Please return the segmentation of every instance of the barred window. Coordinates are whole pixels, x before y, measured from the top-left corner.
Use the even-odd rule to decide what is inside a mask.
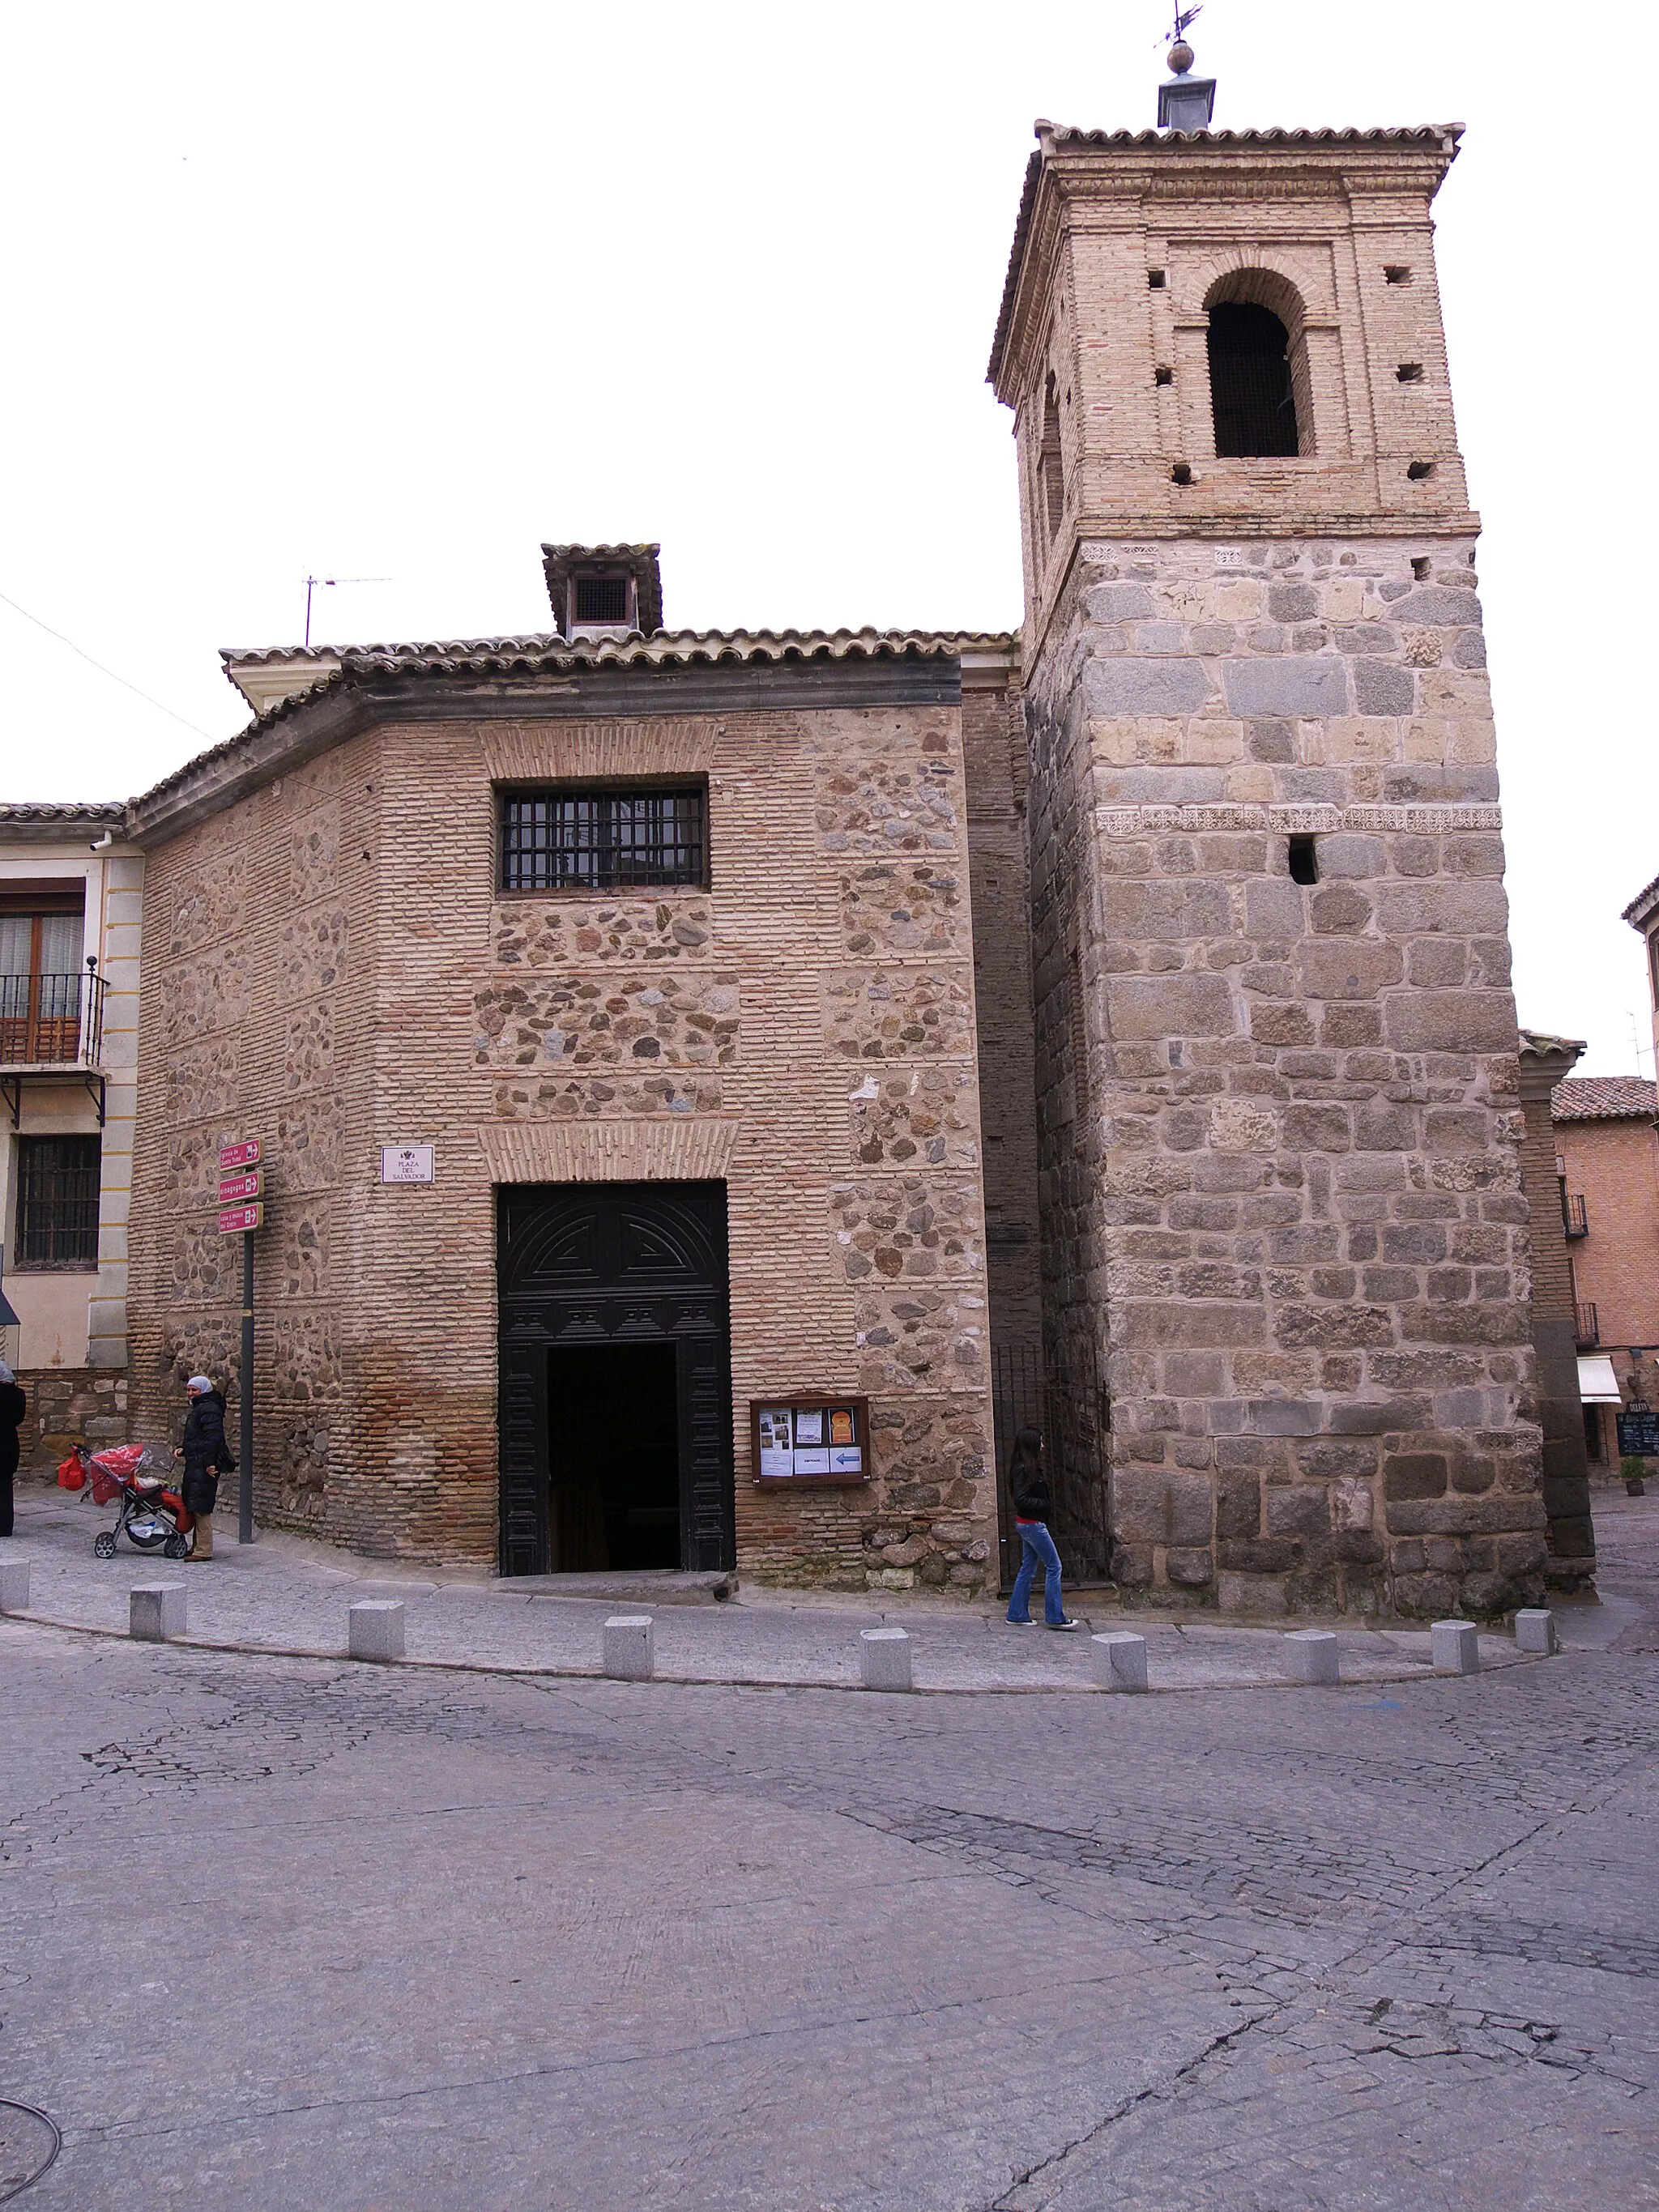
[[[701,787],[644,788],[635,787],[508,793],[502,795],[501,828],[501,888],[507,892],[570,890],[594,891],[702,884],[706,880],[705,795]]]
[[[17,1143],[16,1265],[21,1268],[87,1268],[97,1267],[101,1140],[96,1134],[19,1137]]]

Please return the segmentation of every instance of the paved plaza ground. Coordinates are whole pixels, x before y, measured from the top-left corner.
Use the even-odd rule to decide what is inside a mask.
[[[85,1572],[92,1513],[31,1496],[8,1555],[33,1559],[35,1618],[0,1620],[0,2094],[50,2113],[64,2148],[21,2201],[38,2212],[1561,2212],[1659,2205],[1659,1501],[1598,1494],[1604,1606],[1562,1609],[1566,1651],[1455,1680],[1431,1676],[1409,1640],[1345,1637],[1344,1661],[1376,1672],[1334,1690],[1276,1688],[1246,1630],[1155,1630],[1168,1696],[1091,1695],[1075,1641],[1000,1630],[987,1614],[907,1607],[925,1698],[829,1687],[867,1609],[776,1601],[658,1610],[659,1657],[674,1680],[637,1685],[503,1668],[592,1665],[604,1607],[446,1581],[410,1601],[410,1667],[124,1639],[126,1585],[181,1571],[136,1561]],[[186,1568],[193,1628],[229,1644],[343,1644],[344,1602],[366,1585],[300,1547]],[[51,2148],[43,2124],[0,2107],[0,2197]]]

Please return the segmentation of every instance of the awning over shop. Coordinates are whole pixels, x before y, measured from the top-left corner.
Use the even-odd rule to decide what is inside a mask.
[[[1579,1356],[1577,1362],[1581,1401],[1587,1404],[1622,1404],[1622,1397],[1610,1358],[1605,1355]]]

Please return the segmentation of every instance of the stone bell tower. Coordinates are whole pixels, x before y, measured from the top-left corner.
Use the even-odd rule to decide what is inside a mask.
[[[1474,565],[1476,533],[1455,438],[1434,268],[1431,203],[1457,150],[1458,129],[1097,131],[1037,125],[989,374],[1016,419],[1023,527],[1038,1101],[1052,1442],[1070,1481],[1108,1462],[1115,1574],[1126,1592],[1215,1605],[1486,1613],[1539,1599],[1545,1527],[1528,1319],[1528,1254],[1493,734]]]

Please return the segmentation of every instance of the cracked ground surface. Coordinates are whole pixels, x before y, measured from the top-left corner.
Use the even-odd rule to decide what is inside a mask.
[[[1598,1501],[1607,1606],[1566,1617],[1572,1649],[1555,1662],[1467,1680],[1164,1699],[903,1698],[494,1678],[135,1645],[0,1621],[0,2096],[44,2108],[64,2132],[59,2160],[19,2201],[33,2211],[558,2212],[639,2207],[778,2212],[1484,2212],[1659,2207],[1659,1499]],[[0,2134],[0,2188],[31,2154],[26,2121]]]

